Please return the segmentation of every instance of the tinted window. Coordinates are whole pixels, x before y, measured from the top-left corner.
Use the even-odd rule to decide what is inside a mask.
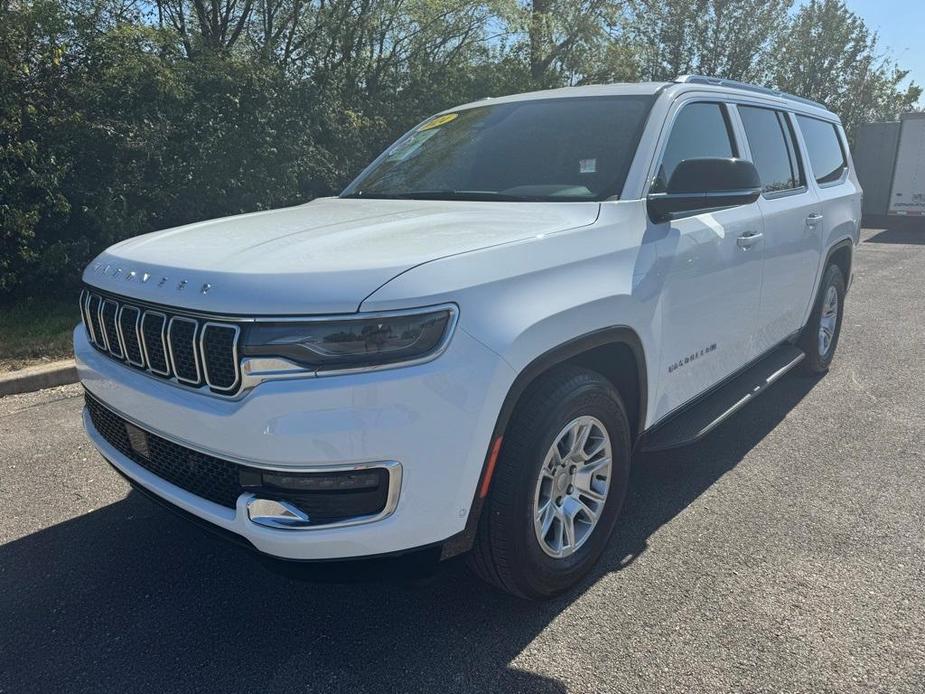
[[[720,157],[735,157],[736,153],[723,107],[715,103],[694,103],[683,107],[675,121],[658,171],[651,192],[664,192],[677,164],[686,159]]]
[[[614,96],[533,100],[485,105],[440,115],[425,122],[398,140],[343,192],[344,197],[512,200],[599,200],[620,194],[654,96]]]
[[[763,108],[739,106],[738,110],[742,120],[753,161],[760,175],[764,192],[772,192],[790,190],[802,186],[803,182],[799,164],[796,155],[789,123],[783,113]]]
[[[796,117],[806,145],[813,173],[818,183],[823,184],[839,180],[847,166],[845,157],[836,128],[833,124],[809,117],[803,116]]]

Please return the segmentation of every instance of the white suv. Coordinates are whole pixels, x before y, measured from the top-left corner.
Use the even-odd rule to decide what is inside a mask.
[[[293,561],[383,556],[425,548],[445,558],[467,551],[478,574],[511,593],[534,598],[558,593],[578,581],[600,556],[620,514],[633,451],[672,447],[698,439],[799,362],[811,372],[825,372],[835,352],[859,229],[861,195],[839,119],[819,104],[750,85],[688,75],[674,82],[577,87],[485,100],[440,113],[409,131],[366,169],[340,196],[285,209],[209,221],[126,240],[104,251],[85,271],[75,350],[86,397],[86,431],[107,460],[137,488],[267,555]]]

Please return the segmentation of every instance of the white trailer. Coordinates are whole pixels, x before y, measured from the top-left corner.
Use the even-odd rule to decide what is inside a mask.
[[[925,216],[925,112],[906,113],[901,116],[899,137],[889,201],[888,215],[917,216]]]

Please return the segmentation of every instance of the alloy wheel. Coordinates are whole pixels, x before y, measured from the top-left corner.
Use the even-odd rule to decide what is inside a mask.
[[[818,343],[819,353],[821,357],[825,357],[831,348],[834,338],[836,328],[838,313],[838,293],[835,286],[829,286],[825,295],[822,307],[818,339]]]
[[[593,416],[581,416],[568,423],[558,434],[545,457],[534,495],[534,531],[540,546],[547,555],[559,559],[572,555],[586,542],[593,532],[604,509],[611,481],[612,465],[612,447],[610,438],[603,423]]]

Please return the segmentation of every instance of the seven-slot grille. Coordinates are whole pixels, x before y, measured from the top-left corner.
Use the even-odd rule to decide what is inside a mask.
[[[137,305],[84,289],[80,297],[80,310],[89,340],[95,347],[115,359],[152,374],[194,387],[207,386],[214,392],[229,395],[237,390],[240,380],[237,346],[240,331],[237,325],[177,314]]]

